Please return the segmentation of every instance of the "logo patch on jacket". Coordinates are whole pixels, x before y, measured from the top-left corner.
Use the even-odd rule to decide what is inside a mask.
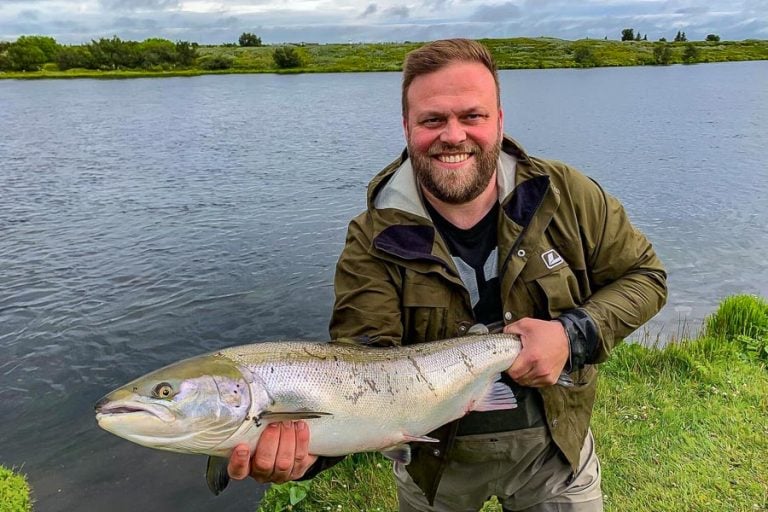
[[[548,269],[552,269],[561,264],[565,262],[563,259],[554,249],[550,249],[542,254],[541,256],[545,264]]]

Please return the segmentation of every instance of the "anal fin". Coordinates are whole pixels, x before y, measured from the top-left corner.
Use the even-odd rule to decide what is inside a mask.
[[[501,380],[501,374],[499,374],[496,380],[489,386],[484,395],[471,406],[471,410],[483,412],[513,409],[517,407],[517,401],[512,389]]]

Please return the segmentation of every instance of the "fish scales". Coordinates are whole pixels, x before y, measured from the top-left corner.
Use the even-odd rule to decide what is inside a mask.
[[[405,435],[422,435],[468,412],[472,402],[482,395],[494,375],[507,368],[519,351],[519,342],[511,335],[489,335],[460,338],[396,348],[375,348],[356,345],[303,342],[274,342],[222,350],[221,355],[246,366],[265,383],[274,402],[273,412],[300,410],[332,412],[333,416],[307,420],[310,425],[312,453],[323,455],[339,455],[364,450],[371,442],[383,447],[402,443]],[[354,434],[353,430],[366,434]]]
[[[254,447],[262,431],[269,422],[289,418],[305,418],[311,427],[310,453],[318,455],[341,455],[361,451],[386,450],[427,434],[484,403],[500,372],[510,367],[522,347],[515,335],[490,334],[464,337],[400,347],[378,348],[342,343],[304,342],[269,342],[233,347],[178,362],[145,375],[105,396],[96,406],[98,423],[106,430],[144,446],[180,452],[227,456],[235,445],[244,442]],[[498,403],[509,407],[508,397]]]

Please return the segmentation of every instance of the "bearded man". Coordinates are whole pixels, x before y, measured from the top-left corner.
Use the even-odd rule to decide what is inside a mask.
[[[456,39],[432,42],[408,54],[404,66],[402,93],[403,126],[408,149],[369,183],[367,210],[351,221],[335,277],[336,300],[329,330],[333,339],[366,337],[382,345],[411,344],[464,335],[477,323],[520,335],[523,347],[519,356],[502,377],[517,396],[517,409],[472,413],[429,434],[440,443],[413,443],[410,465],[394,464],[400,511],[477,511],[489,496],[497,495],[505,511],[601,511],[600,467],[589,426],[597,380],[596,364],[605,361],[616,343],[652,317],[666,301],[666,274],[649,241],[631,225],[621,204],[593,181],[565,164],[529,156],[516,141],[504,136],[498,77],[491,55],[479,42]],[[246,445],[233,453],[228,471],[232,477],[277,482],[311,477],[336,461],[307,453],[310,432],[304,421],[267,427],[251,457]],[[555,385],[563,371],[568,373],[572,386]]]

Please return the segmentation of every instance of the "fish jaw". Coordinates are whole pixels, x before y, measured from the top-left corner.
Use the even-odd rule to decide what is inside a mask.
[[[211,354],[185,360],[147,374],[108,394],[95,405],[96,419],[100,427],[120,437],[147,447],[185,453],[219,453],[215,448],[232,436],[248,420],[251,403],[248,375],[236,364],[219,354]]]

